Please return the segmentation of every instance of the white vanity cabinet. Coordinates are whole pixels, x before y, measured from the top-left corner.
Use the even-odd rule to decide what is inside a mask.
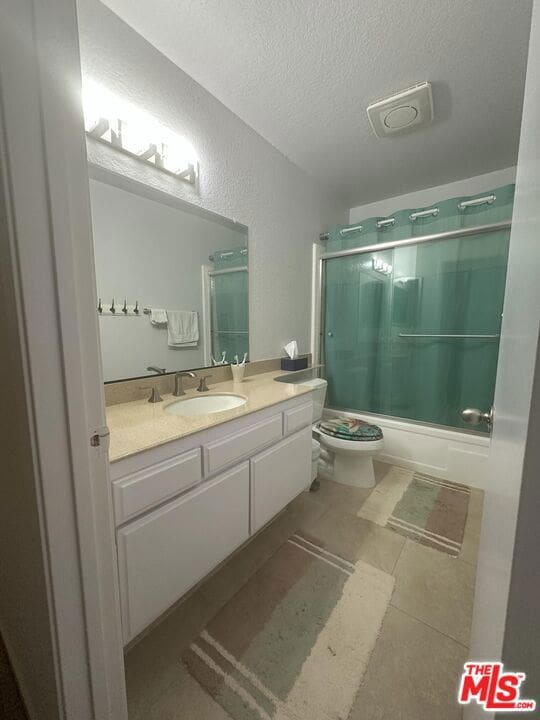
[[[117,531],[118,566],[124,639],[127,644],[285,507],[297,495],[308,488],[311,480],[311,395],[307,394],[112,463],[111,470]]]
[[[249,463],[244,463],[213,480],[127,525],[118,531],[118,556],[122,597],[122,613],[127,639],[133,637],[146,627],[147,623],[156,618],[249,537]]]
[[[311,426],[309,426],[276,444],[250,460],[251,488],[251,531],[256,532],[267,523],[301,492],[305,489],[311,477],[311,447],[312,443]]]

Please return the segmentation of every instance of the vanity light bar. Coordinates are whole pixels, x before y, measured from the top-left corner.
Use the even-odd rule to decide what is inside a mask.
[[[383,274],[387,274],[387,275],[391,274],[393,267],[392,265],[384,261],[379,258],[373,257],[371,264],[373,270]]]
[[[463,201],[458,204],[458,210],[463,211],[470,207],[474,207],[486,204],[491,205],[496,200],[496,196],[494,194],[482,197],[466,201]]]
[[[198,169],[194,164],[188,163],[184,169],[174,171],[166,167],[168,147],[167,143],[148,141],[145,147],[139,152],[134,152],[126,147],[123,141],[122,130],[125,123],[119,118],[112,120],[101,117],[86,132],[88,136],[116,149],[129,156],[145,162],[172,176],[194,185],[197,183]]]

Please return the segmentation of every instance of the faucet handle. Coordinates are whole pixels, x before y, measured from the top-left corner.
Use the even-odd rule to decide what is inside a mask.
[[[212,376],[213,375],[209,374],[208,375],[200,376],[199,381],[200,379],[199,386],[197,389],[198,392],[205,392],[209,390],[209,389],[206,383],[206,379],[212,377]]]
[[[140,389],[145,390],[151,389],[151,394],[147,401],[150,403],[154,403],[161,402],[163,399],[160,394],[157,386],[141,386]]]

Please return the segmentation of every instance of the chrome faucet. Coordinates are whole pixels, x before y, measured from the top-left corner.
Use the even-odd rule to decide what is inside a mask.
[[[197,378],[197,376],[194,372],[188,371],[182,372],[177,372],[174,377],[175,383],[173,395],[175,396],[179,396],[186,395],[182,385],[182,378],[185,377]]]
[[[205,392],[209,391],[209,389],[206,383],[206,379],[210,377],[212,377],[212,375],[208,374],[210,375],[201,376],[199,379],[199,386],[197,389],[198,392]]]
[[[165,374],[166,372],[166,368],[161,368],[157,366],[149,366],[145,369],[147,369],[147,371],[151,371],[156,373],[159,374]]]

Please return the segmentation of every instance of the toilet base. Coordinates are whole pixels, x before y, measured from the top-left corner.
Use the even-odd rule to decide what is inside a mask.
[[[334,470],[332,479],[336,482],[346,485],[363,488],[370,488],[374,487],[376,483],[373,463],[373,459],[371,455],[364,456],[353,453],[336,453],[334,455]]]

